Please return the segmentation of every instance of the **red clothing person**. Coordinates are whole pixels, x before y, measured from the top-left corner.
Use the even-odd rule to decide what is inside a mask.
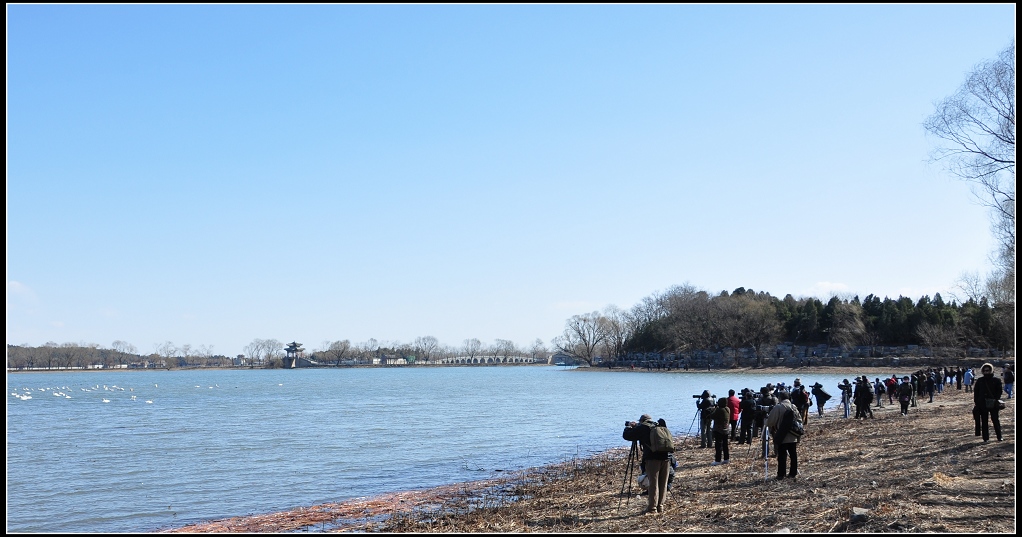
[[[740,415],[740,400],[736,395],[735,390],[731,389],[729,392],[729,396],[727,399],[728,403],[727,405],[731,412],[730,421],[730,438],[733,442],[736,438],[737,426]]]

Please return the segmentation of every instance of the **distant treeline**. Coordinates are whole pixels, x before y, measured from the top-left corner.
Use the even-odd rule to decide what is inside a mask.
[[[849,300],[835,296],[825,303],[815,298],[794,299],[790,294],[780,299],[769,294],[741,288],[714,296],[687,286],[676,286],[663,293],[647,297],[625,316],[632,328],[620,344],[624,352],[685,352],[697,349],[754,348],[759,354],[781,341],[796,345],[825,344],[836,347],[921,345],[936,349],[992,348],[1002,351],[1012,351],[1014,344],[1014,305],[990,305],[986,298],[970,299],[962,304],[945,302],[939,293],[932,298],[924,296],[916,301],[903,296],[882,299],[871,294],[861,301],[857,295]]]
[[[461,346],[443,345],[433,336],[418,337],[413,343],[384,345],[373,339],[355,345],[346,340],[324,342],[323,348],[302,355],[321,364],[389,364],[391,360],[412,364],[441,364],[455,357],[466,358],[469,363],[506,363],[511,356],[526,356],[543,363],[553,354],[556,360],[593,364],[626,360],[637,353],[689,356],[703,352],[730,354],[735,359],[752,354],[758,366],[776,352],[779,344],[793,350],[822,344],[840,350],[921,345],[942,356],[966,356],[971,349],[992,349],[1004,354],[1014,353],[1014,302],[992,303],[985,298],[945,302],[939,293],[916,300],[903,296],[893,299],[868,295],[865,299],[832,297],[825,303],[816,298],[777,297],[742,287],[714,295],[684,284],[648,296],[627,311],[610,306],[605,311],[576,315],[566,321],[563,334],[554,338],[551,352],[538,338],[526,349],[501,338],[489,346],[476,339],[466,339]],[[39,347],[7,345],[7,369],[169,368],[186,367],[284,367],[285,345],[276,339],[256,339],[244,349],[247,354],[230,357],[213,353],[210,346],[159,344],[153,354],[143,355],[125,341],[115,341],[109,350],[93,343],[48,343]]]

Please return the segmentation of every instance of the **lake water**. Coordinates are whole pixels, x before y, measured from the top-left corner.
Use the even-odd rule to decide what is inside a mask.
[[[707,389],[719,396],[780,381],[790,384],[797,375],[712,372],[637,373],[578,370],[552,366],[430,367],[332,369],[7,373],[7,532],[148,532],[207,520],[276,511],[379,494],[489,478],[504,472],[559,462],[627,445],[621,437],[624,420],[635,420],[642,412],[666,419],[677,437],[694,431],[695,395]],[[801,376],[804,383],[821,382],[832,395],[842,375]]]

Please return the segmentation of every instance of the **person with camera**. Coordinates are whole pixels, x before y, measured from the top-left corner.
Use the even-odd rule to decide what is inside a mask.
[[[728,404],[728,398],[720,398],[711,416],[713,424],[712,431],[715,449],[715,454],[713,466],[729,463],[729,423],[731,419],[732,412]]]
[[[846,419],[850,417],[850,407],[853,395],[852,391],[853,389],[848,379],[844,379],[843,382],[838,384],[837,386],[841,394],[844,416]]]
[[[812,403],[809,394],[802,383],[800,378],[796,378],[790,396],[790,400],[799,412],[802,419],[803,423],[807,423],[808,419],[808,412]]]
[[[747,388],[743,389],[742,396],[740,403],[740,431],[738,444],[745,443],[751,445],[751,439],[753,436],[753,426],[755,418],[757,404],[752,392]]]
[[[626,421],[623,436],[625,440],[640,443],[642,456],[640,465],[643,469],[648,479],[647,494],[648,492],[647,508],[644,514],[654,514],[663,512],[663,506],[667,491],[667,486],[670,475],[670,458],[668,452],[654,452],[650,444],[652,427],[658,426],[648,414],[643,414],[638,422]]]
[[[871,406],[873,395],[873,388],[866,377],[864,376],[856,379],[853,398],[856,409],[855,419],[865,419],[872,416]]]
[[[770,411],[774,408],[778,401],[777,397],[774,393],[774,385],[769,383],[760,389],[760,396],[758,402],[756,418],[754,424],[753,436],[758,438],[765,429],[766,419]],[[766,436],[762,435],[762,450],[766,452],[768,446]]]
[[[790,401],[787,392],[782,391],[777,394],[779,401],[770,412],[767,418],[767,426],[774,439],[777,456],[777,479],[796,478],[798,474],[797,445],[800,439],[798,435],[791,432],[793,422],[797,421],[801,423],[800,416],[796,408]],[[788,459],[790,459],[790,470],[785,471]]]
[[[824,407],[825,403],[831,398],[830,394],[823,390],[823,385],[818,382],[812,386],[811,394],[816,398],[817,413],[821,417],[823,417]]]
[[[704,390],[696,404],[700,417],[700,439],[701,443],[700,448],[708,448],[712,447],[713,443],[711,425],[712,427],[712,414],[715,407],[715,402],[708,390]]]
[[[999,420],[1000,398],[1003,391],[1001,380],[994,375],[992,363],[984,363],[980,369],[981,375],[973,383],[975,425],[976,429],[976,436],[982,436],[984,442],[989,442],[989,425],[988,421],[992,421],[998,442],[1002,440],[1002,434]]]
[[[727,399],[727,406],[731,412],[730,425],[730,441],[735,441],[737,436],[737,428],[740,417],[740,401],[734,389],[730,389],[728,398]]]

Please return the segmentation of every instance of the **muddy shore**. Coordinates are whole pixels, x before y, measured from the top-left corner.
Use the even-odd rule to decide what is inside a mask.
[[[773,481],[774,459],[764,460],[758,446],[731,445],[731,464],[712,467],[713,449],[699,449],[698,439],[679,438],[678,467],[666,514],[642,515],[647,500],[628,476],[628,445],[590,457],[514,473],[502,478],[377,496],[301,508],[285,512],[236,517],[163,530],[172,533],[386,532],[391,533],[509,533],[526,532],[575,533],[804,532],[1015,533],[1015,399],[1004,399],[1007,407],[1000,413],[1003,441],[998,442],[991,427],[989,443],[973,435],[972,394],[951,386],[930,403],[924,395],[905,417],[896,406],[873,407],[874,419],[844,419],[841,410],[810,416],[807,433],[799,447],[800,475],[796,480]],[[815,373],[879,376],[910,373],[914,368],[779,368],[766,368],[785,379],[793,372],[810,377]]]

